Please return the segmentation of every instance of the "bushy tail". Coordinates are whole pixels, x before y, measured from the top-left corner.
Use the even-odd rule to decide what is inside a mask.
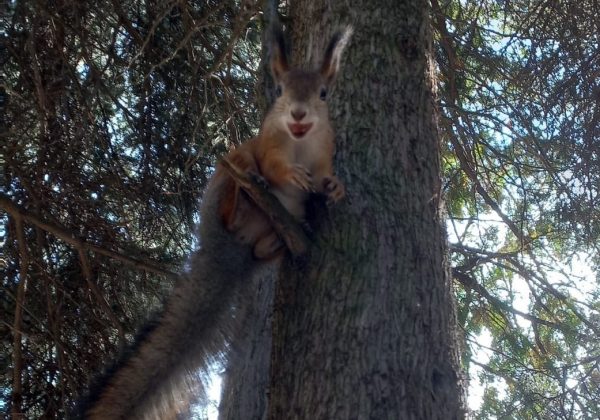
[[[189,272],[179,280],[162,313],[130,352],[130,356],[123,361],[107,379],[97,395],[83,412],[84,418],[99,420],[134,419],[165,419],[170,417],[176,403],[191,386],[203,397],[198,372],[206,374],[213,362],[226,360],[229,345],[239,332],[239,326],[250,298],[251,276],[257,265],[249,247],[237,244],[216,220],[214,210],[216,199],[207,191],[208,202],[204,205],[201,223],[201,249],[191,258]]]

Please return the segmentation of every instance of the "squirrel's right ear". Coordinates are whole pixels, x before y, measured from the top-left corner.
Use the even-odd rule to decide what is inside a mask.
[[[272,75],[276,81],[281,79],[282,75],[288,71],[289,71],[289,67],[286,50],[284,36],[282,29],[278,25],[272,27],[270,37],[271,35],[271,57],[270,62]]]

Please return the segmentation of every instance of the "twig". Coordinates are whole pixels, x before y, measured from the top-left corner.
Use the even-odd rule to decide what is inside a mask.
[[[540,324],[560,331],[572,333],[573,331],[565,325],[564,325],[547,320],[522,312],[503,302],[494,296],[473,278],[465,273],[453,268],[452,273],[453,277],[459,281],[463,286],[476,292],[497,308],[506,312],[512,313],[529,321],[533,324]]]
[[[275,196],[270,193],[252,176],[242,171],[224,157],[220,162],[232,177],[238,184],[250,197],[259,208],[264,211],[271,221],[274,229],[283,240],[291,253],[295,257],[305,256],[310,246],[310,241],[296,220],[283,206]]]
[[[11,409],[11,414],[13,419],[24,418],[22,410],[22,371],[23,367],[22,350],[22,336],[21,327],[23,316],[23,311],[27,281],[27,275],[29,264],[29,259],[21,215],[14,216],[16,233],[18,244],[20,261],[19,274],[19,284],[17,290],[13,328],[13,384],[11,392],[11,398],[12,402]]]
[[[92,272],[86,252],[83,247],[78,247],[78,253],[80,262],[85,279],[89,289],[98,303],[113,323],[118,333],[120,346],[122,347],[126,344],[123,326],[107,302],[98,286],[94,282],[92,278]]]

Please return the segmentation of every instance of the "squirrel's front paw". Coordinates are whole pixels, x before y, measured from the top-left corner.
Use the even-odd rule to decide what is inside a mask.
[[[311,173],[302,165],[296,164],[290,167],[290,173],[289,177],[292,184],[304,191],[310,192],[314,191],[313,181]]]
[[[344,185],[340,182],[338,178],[333,176],[323,178],[323,189],[328,199],[328,204],[336,203],[340,200],[345,196],[345,189]]]
[[[268,182],[263,176],[258,173],[254,171],[248,171],[248,174],[251,179],[262,187],[267,190],[270,188],[270,184]]]

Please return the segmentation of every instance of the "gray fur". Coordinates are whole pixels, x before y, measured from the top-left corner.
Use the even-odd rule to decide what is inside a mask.
[[[190,271],[181,277],[155,326],[143,339],[134,352],[115,373],[100,392],[98,398],[86,412],[85,418],[97,420],[138,419],[163,419],[172,417],[178,400],[185,399],[186,392],[191,387],[203,397],[204,393],[196,372],[200,371],[206,373],[213,362],[226,360],[229,344],[239,332],[240,322],[244,317],[243,311],[246,306],[242,298],[245,288],[251,287],[251,276],[258,263],[252,256],[251,248],[234,241],[232,235],[223,228],[217,216],[218,197],[220,178],[213,178],[205,193],[201,211],[200,238],[202,248],[191,257]]]

